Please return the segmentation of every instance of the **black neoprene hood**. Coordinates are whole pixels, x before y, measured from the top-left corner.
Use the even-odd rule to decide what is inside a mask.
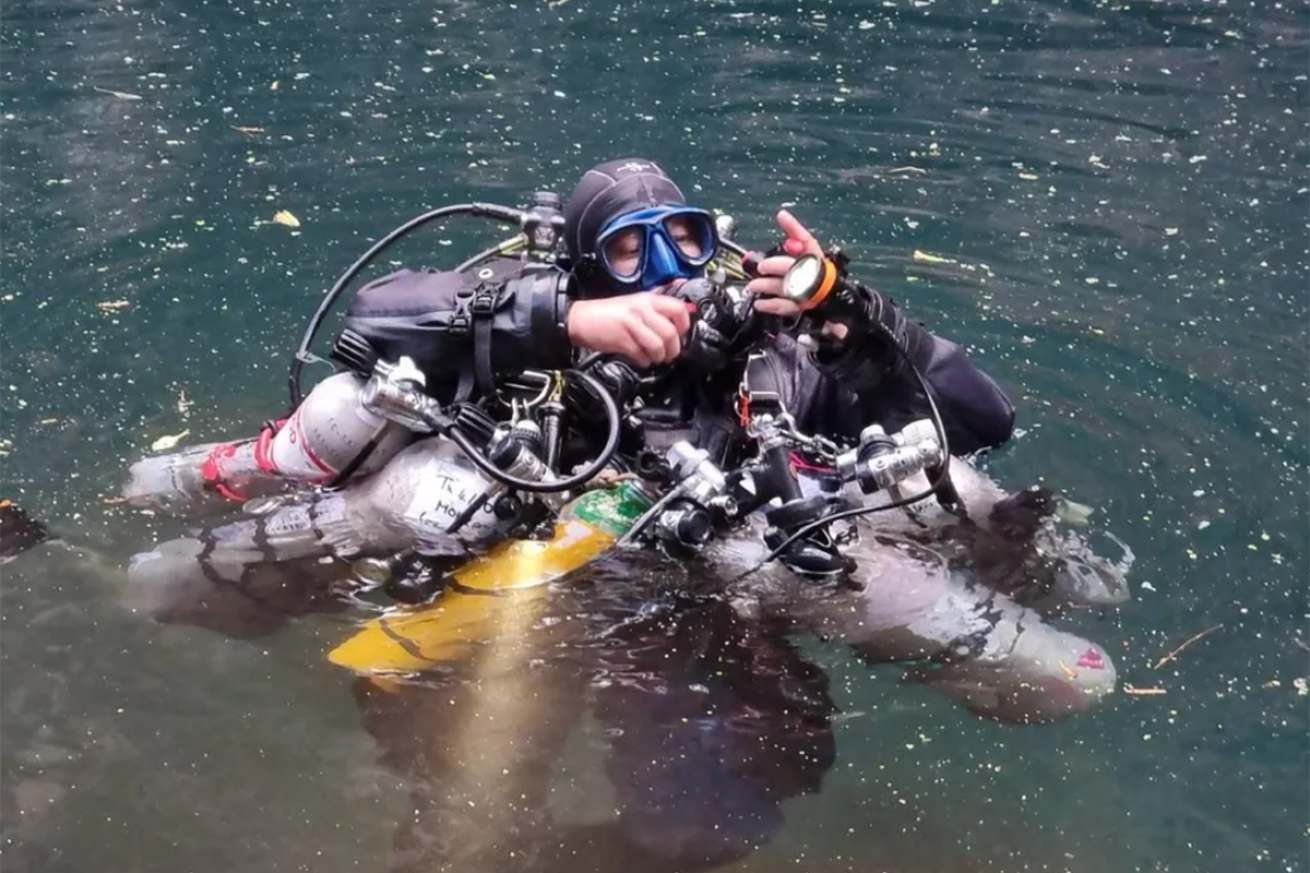
[[[604,227],[615,218],[636,210],[664,205],[685,203],[683,192],[655,162],[642,158],[622,158],[600,164],[587,171],[572,192],[564,208],[566,251],[575,263],[585,256],[595,254],[597,240]]]

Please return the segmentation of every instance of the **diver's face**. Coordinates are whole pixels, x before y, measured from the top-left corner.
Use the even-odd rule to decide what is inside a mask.
[[[631,227],[618,232],[605,243],[605,256],[615,275],[635,275],[641,267],[643,250],[647,235],[644,227]],[[704,253],[697,234],[693,232],[691,223],[687,218],[674,216],[665,221],[665,228],[669,236],[688,259],[699,260]]]

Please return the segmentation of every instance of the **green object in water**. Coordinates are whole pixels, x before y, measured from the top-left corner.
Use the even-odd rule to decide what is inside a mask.
[[[596,489],[581,496],[570,507],[570,514],[618,538],[628,531],[632,526],[653,503],[638,484],[624,481],[615,489]]]

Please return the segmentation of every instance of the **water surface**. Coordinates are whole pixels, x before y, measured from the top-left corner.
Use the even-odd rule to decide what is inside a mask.
[[[902,1],[878,2],[523,3],[117,2],[30,0],[10,5],[0,30],[3,120],[0,403],[4,493],[54,525],[77,549],[41,548],[2,570],[3,852],[7,870],[385,870],[396,826],[412,814],[405,784],[381,766],[344,677],[322,655],[347,632],[348,615],[318,616],[253,642],[149,623],[122,600],[123,561],[165,530],[159,520],[107,504],[126,464],[159,436],[188,430],[197,441],[246,432],[285,405],[288,355],[319,295],[370,241],[426,207],[473,199],[520,203],[538,188],[564,192],[589,164],[633,152],[660,160],[698,201],[736,214],[746,243],[770,243],[772,212],[787,203],[823,238],[846,244],[861,275],[893,295],[911,315],[965,344],[1017,399],[1023,436],[988,463],[1008,485],[1043,479],[1097,509],[1097,520],[1129,541],[1137,554],[1135,601],[1120,612],[1070,622],[1115,653],[1124,683],[1165,695],[1116,695],[1103,711],[1064,724],[1022,730],[986,723],[831,646],[805,644],[830,675],[839,706],[838,760],[821,793],[792,803],[783,836],[735,870],[905,870],[1231,871],[1305,869],[1308,702],[1292,684],[1306,675],[1308,162],[1307,9],[1305,3]],[[443,264],[462,257],[491,230],[454,224],[402,245],[395,261]],[[1155,670],[1162,655],[1214,625],[1222,627]],[[586,805],[565,774],[561,804]],[[298,230],[270,222],[284,208],[300,218]]]

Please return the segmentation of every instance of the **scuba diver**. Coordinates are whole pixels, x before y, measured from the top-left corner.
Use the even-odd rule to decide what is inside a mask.
[[[308,486],[327,496],[160,545],[135,557],[129,575],[144,591],[152,615],[241,637],[270,633],[292,616],[341,608],[329,589],[350,586],[352,565],[320,558],[407,551],[438,578],[512,524],[530,532],[534,524],[512,486],[481,503],[472,498],[485,485],[442,448],[423,455],[412,449],[433,443],[432,418],[412,414],[417,393],[481,436],[486,455],[526,483],[530,471],[577,471],[587,458],[609,457],[621,477],[679,467],[737,470],[785,429],[819,442],[906,448],[894,439],[933,415],[943,437],[931,481],[940,507],[880,513],[854,545],[823,527],[826,510],[852,477],[774,445],[773,460],[733,501],[769,516],[767,535],[706,543],[699,517],[670,503],[655,522],[683,574],[719,585],[721,596],[655,608],[650,575],[627,587],[629,617],[617,619],[588,600],[609,589],[589,576],[553,606],[556,616],[526,619],[498,645],[521,648],[494,678],[456,661],[395,684],[368,675],[356,682],[357,699],[389,762],[414,780],[415,822],[401,834],[401,865],[486,851],[492,867],[540,842],[550,756],[587,703],[609,732],[619,823],[560,836],[558,860],[611,857],[596,869],[691,869],[740,857],[777,830],[782,800],[817,790],[832,756],[823,673],[797,656],[787,637],[804,631],[845,643],[871,662],[910,662],[910,675],[982,716],[1018,723],[1045,721],[1090,709],[1114,688],[1115,673],[1103,648],[1047,625],[1028,574],[1037,565],[1050,577],[1077,576],[1078,547],[1046,537],[1053,497],[1040,489],[1009,495],[958,458],[1005,443],[1012,435],[1015,407],[960,347],[904,317],[889,297],[855,282],[841,306],[811,309],[787,284],[806,263],[819,265],[817,293],[837,299],[832,271],[843,263],[787,212],[777,215],[786,240],[769,252],[740,258],[743,307],[725,319],[715,260],[729,235],[651,160],[625,157],[585,173],[566,202],[538,194],[533,207],[556,215],[565,252],[537,258],[487,256],[455,270],[398,270],[357,291],[332,351],[339,368],[252,439],[197,446],[136,463],[123,495],[135,505],[169,509],[222,508]],[[529,370],[587,374],[542,392],[542,405],[570,411],[553,438],[519,416],[507,435],[460,404],[500,392],[508,379]],[[753,773],[748,748],[769,749],[776,735],[796,737],[791,762]],[[541,634],[591,614],[604,616],[576,652]],[[732,641],[733,669],[701,671],[724,633]],[[445,826],[462,818],[495,845],[457,846],[470,830]],[[568,478],[588,486],[600,479],[594,462]],[[857,457],[856,477],[888,481]],[[725,584],[728,575],[756,563],[767,568]],[[679,538],[704,546],[700,553],[677,551]],[[485,742],[498,726],[506,742]]]
[[[549,469],[574,470],[603,442],[606,409],[622,408],[622,428],[607,435],[615,464],[630,472],[656,469],[689,446],[717,470],[740,468],[753,450],[772,458],[727,504],[763,512],[771,525],[762,540],[773,571],[733,587],[754,610],[790,618],[798,628],[841,639],[871,660],[928,663],[912,675],[983,716],[1017,722],[1045,721],[1091,708],[1115,687],[1115,672],[1103,648],[1042,621],[1052,578],[1097,606],[1119,603],[1124,589],[1112,566],[1049,531],[1055,497],[1041,488],[1008,496],[959,457],[1006,443],[1013,431],[1014,406],[959,346],[905,317],[887,295],[839,276],[844,256],[826,251],[790,212],[777,215],[786,240],[768,253],[741,257],[746,315],[727,320],[706,276],[725,241],[711,213],[688,205],[681,189],[650,159],[624,157],[587,170],[558,216],[565,252],[542,259],[488,258],[468,271],[400,270],[363,286],[353,298],[333,356],[345,369],[321,381],[285,419],[266,424],[257,438],[196,447],[136,464],[124,495],[136,505],[180,508],[210,498],[243,500],[293,485],[358,486],[359,500],[326,500],[248,528],[224,527],[205,540],[173,541],[135,558],[132,573],[153,590],[151,612],[168,620],[219,623],[224,586],[242,589],[236,615],[260,608],[249,567],[296,558],[420,547],[418,558],[435,576],[468,560],[474,535],[504,535],[497,516],[511,501],[469,502],[479,486],[450,467],[457,449],[436,459],[408,454],[426,423],[408,412],[414,384],[444,409],[497,391],[497,381],[529,369],[591,373],[562,393],[570,426],[542,452]],[[921,504],[868,521],[877,536],[846,549],[825,521],[846,481],[891,482],[859,458],[844,474],[787,451],[781,431],[889,451],[931,413],[937,420],[941,457],[920,465],[941,507],[930,523]],[[501,431],[465,417],[510,465],[534,458],[519,445],[544,446],[539,429]],[[658,524],[674,540],[706,543],[705,518],[681,509],[665,511]],[[815,287],[834,304],[810,312],[787,284],[807,262],[817,268]],[[723,567],[755,564],[760,552],[726,540],[706,547]],[[228,576],[207,559],[221,550],[240,559]],[[436,477],[438,495],[415,490],[424,476]],[[385,361],[387,380],[369,379]],[[745,352],[735,338],[754,336]]]
[[[598,374],[617,395],[632,394],[640,369],[663,367],[658,395],[645,391],[637,411],[643,448],[662,451],[679,438],[689,438],[725,468],[744,442],[740,425],[744,360],[725,361],[704,330],[695,355],[683,354],[697,304],[684,292],[703,275],[719,248],[718,226],[710,212],[687,206],[681,189],[652,160],[631,158],[605,162],[585,172],[563,208],[564,259],[545,267],[513,260],[494,261],[476,273],[401,269],[359,289],[347,314],[348,328],[384,358],[410,357],[422,375],[426,392],[444,401],[491,390],[495,377],[528,369],[568,368],[580,354],[619,356]],[[751,366],[757,402],[785,392],[798,430],[854,438],[872,422],[890,431],[928,414],[925,388],[931,388],[945,426],[951,453],[961,457],[1006,443],[1013,431],[1015,409],[1001,388],[972,362],[962,348],[903,317],[891,299],[873,290],[856,323],[828,322],[810,353],[784,332],[801,310],[783,295],[782,278],[800,254],[822,254],[818,241],[789,212],[777,215],[787,242],[755,261],[746,294],[756,296],[755,311],[773,318],[776,335]],[[210,494],[241,501],[281,482],[340,485],[345,478],[377,472],[417,435],[360,402],[363,378],[345,371],[321,381],[287,418],[266,423],[257,438],[192,448],[161,463],[136,464],[124,496],[138,505],[187,508]],[[542,270],[566,272],[572,284],[544,282]],[[922,372],[928,385],[916,383],[910,371]]]

